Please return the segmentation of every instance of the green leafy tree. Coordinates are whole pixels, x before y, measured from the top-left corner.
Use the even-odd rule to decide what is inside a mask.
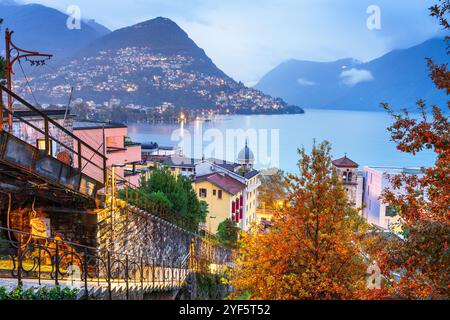
[[[161,210],[166,214],[172,213],[188,222],[192,229],[196,230],[201,222],[205,222],[208,211],[207,205],[199,200],[190,180],[182,176],[175,177],[168,169],[155,169],[148,179],[141,181],[141,186],[139,189],[142,193],[150,195],[151,206],[156,207]]]
[[[154,192],[150,194],[148,198],[150,203],[151,203],[152,208],[160,212],[164,213],[169,212],[173,209],[173,205],[167,197],[163,192]]]
[[[239,232],[240,230],[236,222],[235,222],[230,219],[226,219],[226,220],[219,224],[218,229],[217,237],[219,241],[220,242],[226,246],[235,247],[237,244]]]

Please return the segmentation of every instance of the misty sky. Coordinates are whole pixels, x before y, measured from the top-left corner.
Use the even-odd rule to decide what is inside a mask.
[[[94,0],[22,0],[27,3],[38,3],[53,7],[65,12],[69,5],[79,5],[84,18],[92,18],[113,30],[160,16],[171,18],[181,26],[199,46],[203,48],[218,66],[232,77],[251,85],[267,72],[283,61],[291,59],[326,61],[350,57],[365,61],[375,58],[393,49],[412,46],[439,34],[440,29],[436,21],[430,17],[427,8],[438,0],[192,0],[128,0],[124,1]],[[381,10],[381,30],[369,30],[365,24],[369,16],[366,11],[370,5],[378,5]]]

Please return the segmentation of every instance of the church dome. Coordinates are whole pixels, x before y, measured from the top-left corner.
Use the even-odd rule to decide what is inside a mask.
[[[253,164],[255,160],[254,154],[248,146],[248,145],[247,141],[246,144],[244,148],[242,149],[238,155],[238,159],[237,160],[239,164]]]

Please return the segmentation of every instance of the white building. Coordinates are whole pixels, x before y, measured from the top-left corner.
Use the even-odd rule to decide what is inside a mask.
[[[417,168],[382,167],[373,167],[367,166],[363,168],[365,184],[364,189],[364,202],[365,206],[363,210],[363,217],[370,223],[380,228],[388,230],[395,227],[395,224],[398,220],[395,211],[381,200],[381,196],[386,188],[392,190],[391,178],[404,173],[408,175],[422,175],[422,171]],[[401,194],[404,190],[395,190],[396,194]]]

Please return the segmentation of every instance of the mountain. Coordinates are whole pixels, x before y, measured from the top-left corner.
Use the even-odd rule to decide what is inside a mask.
[[[380,110],[380,102],[387,102],[396,109],[413,107],[417,99],[424,99],[431,104],[435,103],[443,105],[447,104],[447,97],[444,92],[437,90],[429,77],[426,58],[430,57],[440,63],[448,63],[449,59],[446,53],[446,43],[441,39],[432,39],[421,44],[411,48],[393,51],[375,60],[365,63],[352,59],[346,59],[333,62],[316,62],[292,60],[283,63],[263,77],[255,87],[265,93],[285,99],[288,103],[297,104],[307,108],[349,109],[366,110]]]
[[[78,54],[78,58],[97,54],[102,51],[113,51],[125,48],[135,47],[148,48],[148,52],[164,55],[176,55],[189,56],[195,59],[192,68],[196,68],[197,70],[208,74],[223,77],[227,77],[224,73],[214,65],[210,58],[208,58],[204,50],[198,47],[192,39],[190,39],[186,32],[179,27],[176,23],[169,19],[161,17],[146,21],[133,26],[120,29],[105,36],[99,39],[83,50]]]
[[[66,25],[68,17],[67,15],[59,11],[42,5],[34,4],[21,5],[9,0],[0,1],[0,18],[5,19],[2,28],[8,28],[15,32],[13,36],[13,42],[19,47],[23,49],[53,54],[56,60],[71,56],[90,43],[110,32],[107,28],[91,20],[81,22],[81,29],[69,30]],[[5,50],[2,47],[0,51]]]
[[[234,113],[283,113],[304,112],[301,108],[288,105],[281,99],[275,99],[255,89],[248,88],[229,77],[217,67],[201,48],[174,22],[166,18],[160,17],[112,32],[94,41],[50,72],[37,75],[32,82],[33,91],[41,103],[66,104],[73,86],[73,97],[80,103],[98,113],[102,110],[110,110],[114,107],[122,107],[138,112],[152,109],[165,110],[169,107],[188,109],[215,110]],[[27,86],[23,79],[16,82],[19,87]]]

